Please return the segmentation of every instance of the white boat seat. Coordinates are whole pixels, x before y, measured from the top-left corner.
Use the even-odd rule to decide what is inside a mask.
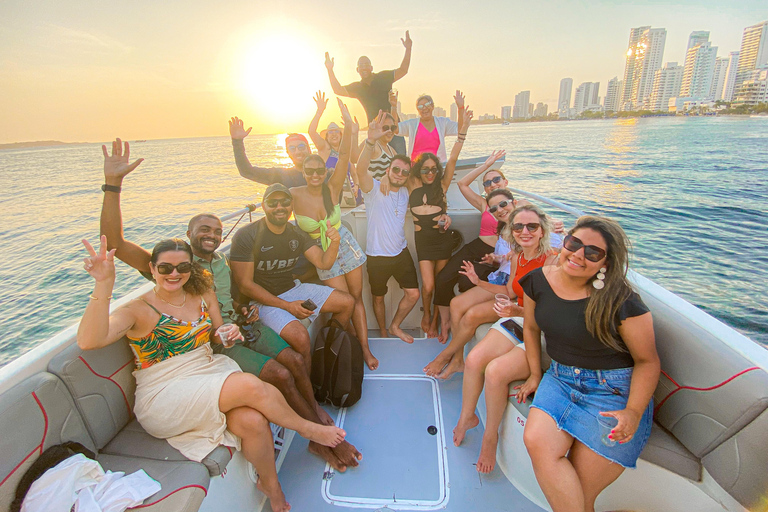
[[[135,380],[132,374],[134,369],[134,357],[126,341],[122,340],[101,349],[83,352],[77,345],[70,346],[51,360],[49,370],[64,382],[84,420],[87,430],[96,443],[97,449],[105,453],[159,460],[186,461],[187,459],[164,440],[157,439],[146,433],[133,416]],[[233,455],[226,447],[219,446],[201,461],[212,476],[220,475]]]
[[[43,372],[26,379],[0,396],[0,429],[4,434],[0,440],[0,448],[4,456],[0,460],[0,510],[7,510],[14,498],[17,485],[24,474],[46,448],[68,441],[78,442],[94,452],[96,447],[76,406],[64,383],[54,375]],[[142,468],[161,484],[162,489],[138,507],[153,512],[197,511],[206,493],[209,481],[208,473],[204,465],[194,462],[151,461],[144,459],[106,455],[98,455],[97,459],[105,469],[130,473]]]

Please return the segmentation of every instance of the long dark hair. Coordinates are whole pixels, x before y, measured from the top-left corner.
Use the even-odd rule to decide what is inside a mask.
[[[183,286],[184,291],[196,295],[201,295],[213,289],[214,284],[212,275],[208,270],[204,269],[195,261],[191,246],[184,240],[176,238],[162,240],[154,246],[151,256],[151,262],[153,266],[156,266],[160,255],[165,252],[174,251],[182,251],[187,253],[192,264],[192,270],[189,279]]]
[[[486,204],[488,205],[491,198],[501,195],[514,202],[514,197],[511,191],[505,188],[502,188],[491,191],[486,197]],[[507,223],[502,221],[498,221],[496,229],[496,234],[501,235]]]
[[[427,153],[421,153],[413,162],[411,168],[411,174],[410,178],[421,183],[431,194],[437,195],[439,194],[442,198],[441,205],[437,205],[444,207],[445,205],[445,195],[442,188],[442,180],[444,176],[444,170],[438,156],[433,153],[425,152]],[[435,179],[430,185],[421,179],[421,170],[424,164],[431,159],[436,165],[437,171]]]
[[[323,200],[323,204],[326,211],[326,216],[331,215],[335,208],[336,204],[333,200],[330,189],[328,186],[326,181],[323,181],[321,188]],[[302,167],[306,166],[307,163],[311,161],[316,161],[325,166],[325,162],[321,156],[317,154],[309,154],[303,162]],[[326,175],[328,171],[326,167]]]

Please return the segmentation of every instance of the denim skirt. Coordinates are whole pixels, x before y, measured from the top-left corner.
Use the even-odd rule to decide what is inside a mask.
[[[633,368],[626,368],[610,370],[592,370],[562,365],[553,360],[534,395],[532,407],[542,410],[554,419],[558,428],[566,432],[601,456],[626,468],[635,468],[637,459],[648,440],[652,429],[653,399],[647,406],[642,416],[637,430],[631,440],[623,444],[617,443],[611,447],[605,445],[601,440],[601,428],[597,419],[600,412],[614,411],[624,409],[627,404]]]

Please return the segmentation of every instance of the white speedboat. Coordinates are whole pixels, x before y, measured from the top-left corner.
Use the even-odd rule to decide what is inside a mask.
[[[307,441],[282,428],[274,428],[277,462],[283,489],[295,511],[338,511],[350,509],[467,511],[472,510],[536,511],[549,509],[535,478],[522,439],[529,404],[509,403],[501,429],[496,471],[484,476],[475,471],[483,425],[469,432],[462,447],[453,447],[450,434],[460,411],[461,376],[443,382],[424,375],[420,369],[444,347],[434,339],[418,338],[412,346],[393,338],[373,338],[370,343],[381,364],[377,372],[366,372],[362,399],[351,408],[329,411],[365,456],[360,466],[339,474],[307,451]],[[664,372],[655,393],[656,412],[653,432],[635,470],[628,470],[597,499],[597,510],[678,511],[768,511],[768,351],[739,333],[640,275],[632,272],[632,281],[653,313],[657,344]],[[143,467],[163,488],[140,507],[148,511],[257,511],[265,509],[265,497],[255,489],[253,471],[241,455],[220,446],[201,463],[189,461],[164,441],[150,437],[132,415],[134,397],[133,356],[126,343],[116,343],[104,349],[85,352],[76,347],[74,324],[0,370],[0,510],[7,510],[21,476],[45,448],[64,441],[75,440],[96,451],[103,468],[131,472]],[[479,215],[453,187],[449,192],[449,214],[466,241],[475,238],[479,229]],[[364,247],[367,223],[364,206],[346,211],[342,220]],[[519,194],[577,216],[580,212],[552,200],[517,190]],[[419,307],[405,319],[402,327],[421,337]],[[386,308],[390,316],[400,298],[399,287],[391,285]],[[114,309],[150,289],[149,282],[112,304]],[[484,160],[462,160],[456,179]],[[367,301],[369,328],[376,329],[373,313]],[[481,325],[468,351],[489,328]],[[308,326],[313,340],[322,319]],[[414,255],[412,223],[407,223],[411,251]],[[481,396],[478,415],[485,421],[484,400]],[[226,221],[242,214],[245,210],[223,217]]]

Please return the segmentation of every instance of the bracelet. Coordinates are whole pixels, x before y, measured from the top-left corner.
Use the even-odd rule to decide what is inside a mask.
[[[366,144],[367,145],[371,147],[375,147],[375,142],[371,142],[370,140],[366,138],[365,142]]]
[[[467,132],[463,133],[458,133],[458,136],[461,136],[466,137],[467,133]]]
[[[104,192],[109,192],[120,193],[121,191],[121,186],[117,186],[105,184],[101,186],[101,190]]]
[[[457,137],[457,141],[459,142],[463,142],[467,139],[464,137]]]
[[[109,297],[103,298],[95,297],[94,295],[90,295],[90,299],[93,300],[110,300],[114,297],[112,295],[108,296]]]

